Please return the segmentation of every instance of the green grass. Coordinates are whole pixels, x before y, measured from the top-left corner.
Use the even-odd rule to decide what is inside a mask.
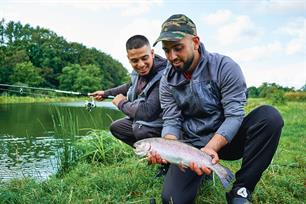
[[[134,155],[130,147],[114,139],[109,133],[101,131],[92,131],[90,134],[92,139],[81,140],[76,145],[83,155],[77,165],[64,174],[51,177],[48,181],[38,182],[29,179],[15,180],[5,183],[0,183],[0,203],[81,203],[149,203],[150,197],[156,197],[157,203],[161,203],[160,196],[163,180],[163,178],[154,178],[157,171],[157,166],[148,166],[146,161],[142,160]],[[284,118],[285,124],[278,149],[270,166],[264,173],[253,194],[253,203],[257,204],[262,203],[304,203],[306,199],[306,194],[305,190],[306,182],[306,159],[305,155],[306,139],[306,102],[288,102],[287,105],[280,105],[276,106]],[[217,177],[215,180],[204,183],[201,187],[196,202],[197,204],[210,203],[225,203],[225,193]],[[260,99],[251,99],[246,109],[247,113],[258,105],[270,103]],[[235,172],[239,167],[240,161],[233,162],[221,162]]]
[[[46,102],[67,102],[85,100],[83,101],[88,100],[88,98],[82,97],[83,98],[73,97],[65,97],[39,96],[35,97],[31,96],[16,96],[0,95],[0,104],[17,103],[27,103]]]
[[[89,99],[89,97],[79,97],[73,96],[75,97],[61,96],[44,95],[34,96],[19,96],[7,95],[6,93],[2,93],[4,94],[0,95],[0,104],[19,103],[38,103],[43,102],[47,103],[52,102],[64,102],[83,101],[88,101]],[[111,99],[106,99],[103,101],[111,101]]]

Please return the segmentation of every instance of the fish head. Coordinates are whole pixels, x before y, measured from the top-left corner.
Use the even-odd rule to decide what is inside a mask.
[[[134,151],[136,155],[141,156],[146,156],[149,152],[151,148],[151,147],[150,143],[139,141],[135,143],[134,142],[134,147],[135,147]]]

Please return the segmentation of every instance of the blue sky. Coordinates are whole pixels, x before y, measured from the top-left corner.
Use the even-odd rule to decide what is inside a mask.
[[[196,23],[199,37],[208,51],[227,55],[234,59],[241,67],[246,79],[248,86],[259,86],[264,82],[275,83],[285,86],[300,88],[306,83],[306,0],[221,0],[217,1],[209,0],[192,0],[188,1],[172,0],[153,0],[149,1],[121,0],[42,0],[38,1],[30,0],[1,0],[0,5],[0,17],[7,21],[11,20],[34,26],[38,25],[50,29],[70,42],[78,42],[90,47],[94,47],[110,55],[119,61],[131,72],[131,68],[126,57],[125,42],[129,37],[135,34],[142,34],[148,37],[151,43],[157,38],[163,21],[173,14],[182,13],[187,15]],[[156,53],[165,56],[159,43],[155,49]]]

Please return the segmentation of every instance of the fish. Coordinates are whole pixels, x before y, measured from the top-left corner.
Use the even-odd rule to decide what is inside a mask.
[[[162,138],[147,138],[137,141],[134,145],[135,149],[134,150],[135,154],[142,157],[148,156],[151,151],[156,151],[162,158],[170,163],[175,164],[182,166],[182,165],[186,167],[189,166],[190,162],[195,162],[199,166],[203,165],[211,169],[219,177],[222,184],[225,189],[227,189],[235,178],[233,173],[226,167],[220,164],[221,163],[212,164],[212,157],[208,154],[192,146],[177,140],[166,139]]]

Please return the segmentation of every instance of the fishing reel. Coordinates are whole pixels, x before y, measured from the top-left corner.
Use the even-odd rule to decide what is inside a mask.
[[[93,97],[91,97],[91,101],[86,101],[85,103],[85,107],[87,111],[91,112],[94,107],[95,109],[96,105],[95,101]]]
[[[20,94],[22,95],[24,93],[23,88],[20,88],[19,91]]]

